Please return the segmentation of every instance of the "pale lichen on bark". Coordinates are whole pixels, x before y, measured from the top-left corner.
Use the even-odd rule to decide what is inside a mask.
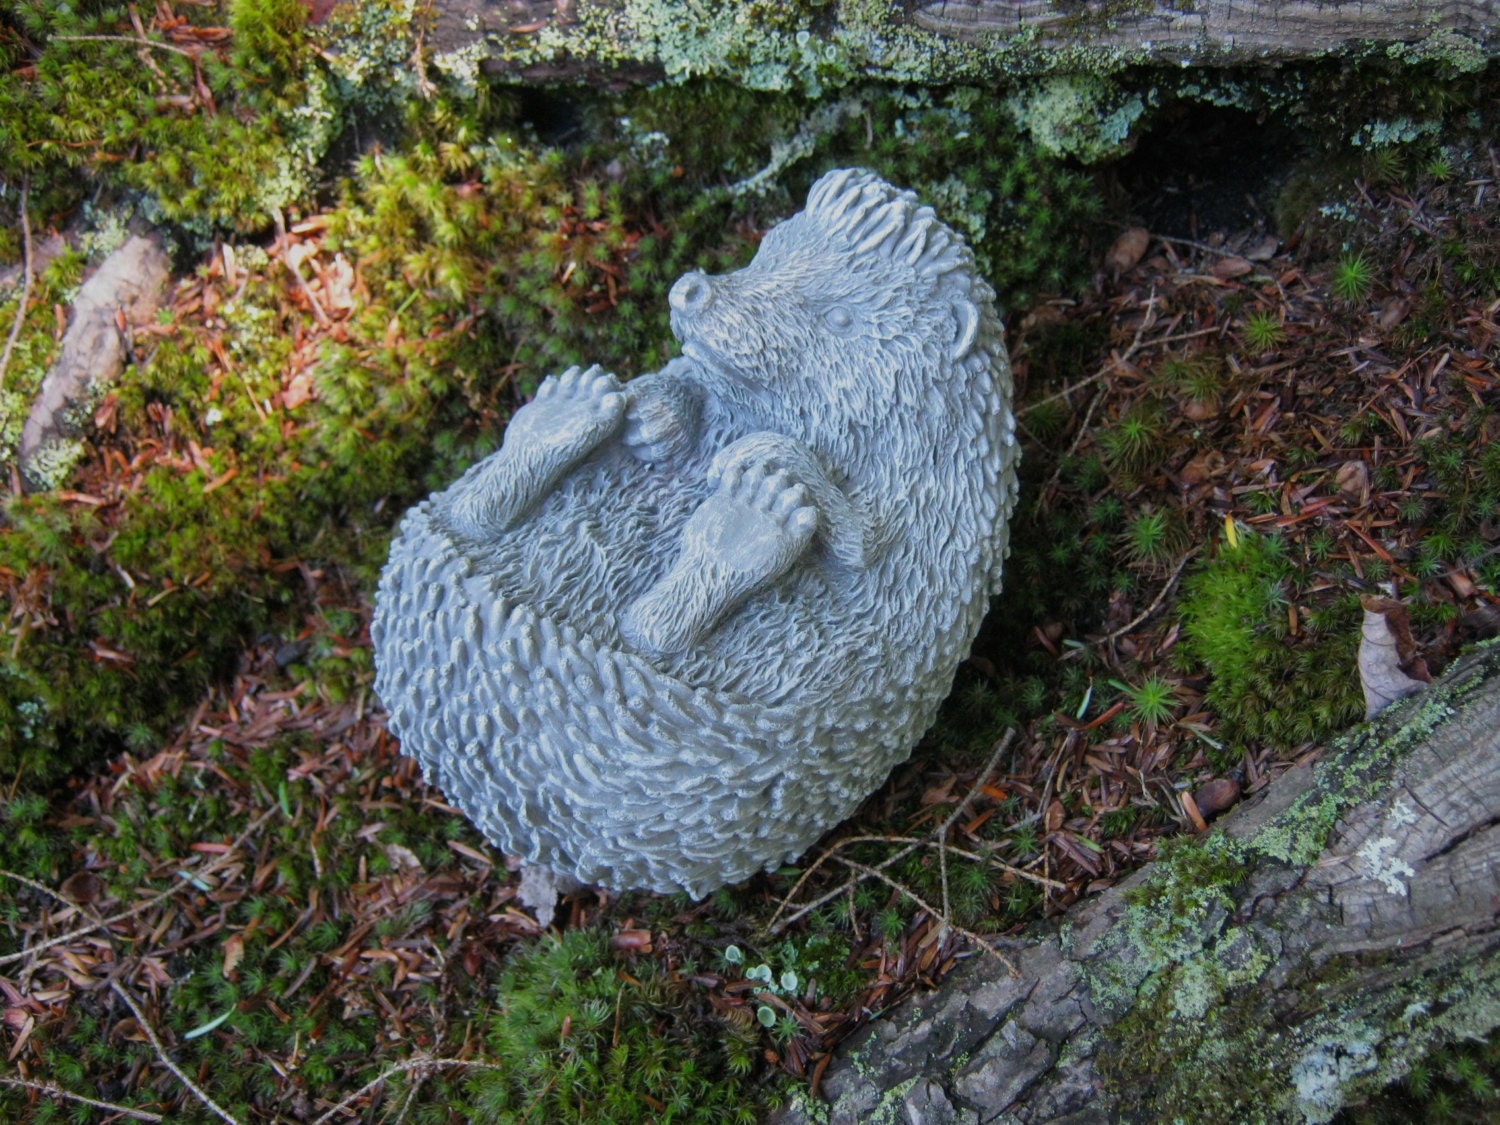
[[[935,1090],[924,1105],[948,1105],[934,1120],[1026,1123],[1065,1120],[1328,1121],[1341,1106],[1400,1077],[1431,1047],[1500,1026],[1500,937],[1492,904],[1500,892],[1500,781],[1491,765],[1500,746],[1500,645],[1472,652],[1434,686],[1330,747],[1317,769],[1297,768],[1274,784],[1265,800],[1232,816],[1225,829],[1169,850],[1166,859],[1074,911],[1058,933],[1037,933],[1014,952],[1022,978],[995,977],[983,961],[972,962],[936,995],[917,1001],[899,1022],[884,1019],[855,1038],[863,1073],[835,1064],[825,1078],[831,1124],[858,1121],[894,1087],[920,1078]],[[793,1111],[783,1121],[813,1120]]]

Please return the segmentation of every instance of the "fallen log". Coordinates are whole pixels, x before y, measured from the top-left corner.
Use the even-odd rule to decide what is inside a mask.
[[[800,1101],[777,1118],[784,1125],[890,1120],[919,1123],[1268,1122],[1322,1122],[1403,1074],[1430,1049],[1500,1026],[1500,644],[1491,643],[1462,658],[1438,682],[1327,749],[1316,766],[1293,769],[1209,834],[1168,847],[1156,863],[1007,950],[1020,972],[1013,978],[992,958],[971,959],[938,990],[881,1017],[845,1044],[822,1081],[823,1106]]]
[[[1375,0],[1361,4],[1282,0],[1232,4],[1219,0],[929,0],[917,3],[872,3],[862,0],[767,5],[755,0],[701,0],[692,4],[655,0],[436,0],[428,11],[427,43],[445,68],[530,81],[637,81],[709,75],[756,87],[816,92],[862,78],[915,82],[1002,81],[1038,74],[1114,72],[1128,66],[1155,65],[1221,67],[1320,58],[1334,53],[1369,52],[1413,60],[1440,59],[1465,72],[1481,68],[1500,42],[1498,0]]]

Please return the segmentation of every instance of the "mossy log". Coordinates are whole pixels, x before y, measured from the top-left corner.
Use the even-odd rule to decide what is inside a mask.
[[[778,1118],[781,1123],[955,1122],[1320,1122],[1400,1076],[1431,1047],[1490,1032],[1500,1021],[1500,644],[1492,644],[1461,659],[1438,683],[1328,748],[1318,766],[1293,769],[1205,837],[1170,848],[1159,862],[1069,914],[1060,926],[1012,946],[1018,977],[987,957],[975,957],[936,991],[885,1015],[847,1043],[824,1077],[819,1104],[804,1100]]]
[[[71,309],[70,321],[58,358],[44,378],[22,432],[18,461],[25,485],[35,488],[54,488],[76,456],[68,440],[83,431],[86,417],[106,388],[116,380],[125,367],[130,353],[128,329],[152,323],[163,301],[170,276],[170,262],[157,237],[135,235],[114,251],[81,287]]]
[[[1373,0],[1360,4],[1286,0],[1233,4],[1220,0],[905,0],[808,0],[802,3],[731,0],[439,0],[430,7],[426,39],[443,66],[532,81],[637,81],[709,75],[756,87],[816,92],[864,77],[924,83],[997,80],[1052,73],[1104,73],[1135,65],[1227,66],[1317,58],[1331,54],[1376,51],[1411,60],[1442,59],[1465,71],[1479,68],[1500,46],[1500,0]]]

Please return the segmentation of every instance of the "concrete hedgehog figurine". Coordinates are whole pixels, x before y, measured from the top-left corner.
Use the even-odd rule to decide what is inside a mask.
[[[582,883],[704,894],[795,859],[877,788],[929,728],[999,584],[1018,481],[1010,373],[992,295],[963,241],[914,198],[865,171],[836,170],[814,184],[805,210],[768,231],[749,267],[721,277],[689,272],[669,292],[671,325],[683,352],[660,371],[623,384],[595,366],[549,378],[511,421],[501,449],[406,515],[382,578],[373,628],[380,694],[405,750],[503,852]]]

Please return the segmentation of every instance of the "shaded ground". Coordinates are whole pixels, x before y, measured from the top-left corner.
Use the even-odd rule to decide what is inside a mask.
[[[368,606],[340,574],[290,560],[313,597],[304,637],[266,638],[167,745],[119,756],[56,803],[25,797],[6,808],[11,847],[54,857],[58,885],[22,881],[5,903],[0,975],[10,1072],[0,1104],[18,1118],[73,1112],[46,1091],[57,1085],[139,1119],[328,1121],[477,1119],[486,1103],[523,1121],[562,1082],[583,1038],[619,1049],[636,1022],[665,1031],[678,1053],[702,1052],[703,1075],[774,1100],[783,1075],[815,1087],[829,1048],[868,1015],[940,977],[984,939],[1061,911],[1149,860],[1163,835],[1199,831],[1215,811],[1314,751],[1317,735],[1362,713],[1354,661],[1361,593],[1392,593],[1407,601],[1427,664],[1441,667],[1466,639],[1495,631],[1500,580],[1499,170],[1482,146],[1431,155],[1422,167],[1376,168],[1284,242],[1196,203],[1197,235],[1122,237],[1082,298],[1046,300],[1011,316],[1010,339],[1026,445],[1024,507],[1003,594],[937,728],[904,768],[798,867],[704,901],[580,891],[562,901],[551,946],[516,900],[518,877],[399,756],[368,689]],[[311,219],[274,244],[265,270],[304,322],[275,407],[315,390],[308,374],[319,335],[340,333],[359,282]],[[147,471],[205,471],[164,425],[156,438],[112,437],[105,412],[96,456],[62,498],[107,514]],[[173,332],[211,334],[213,311],[239,284],[220,254],[179,290]],[[633,1082],[660,1119],[685,1116],[700,1089],[653,1075],[644,1037]],[[596,996],[538,982],[550,950],[607,978]],[[547,1080],[499,1092],[478,1068],[530,1054]],[[551,1000],[519,1015],[519,983]],[[307,283],[271,268],[294,251]],[[14,606],[27,576],[7,574]],[[580,1094],[579,1117],[605,1112]]]

